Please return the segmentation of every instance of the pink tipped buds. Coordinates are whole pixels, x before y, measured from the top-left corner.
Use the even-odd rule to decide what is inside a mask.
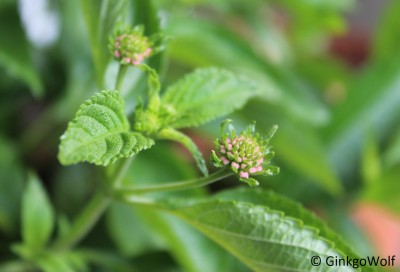
[[[213,150],[211,157],[213,164],[217,167],[223,167],[229,165],[233,172],[237,174],[241,181],[248,183],[251,186],[255,186],[259,184],[257,180],[251,178],[251,176],[258,175],[274,175],[279,173],[279,168],[269,164],[274,154],[268,145],[269,141],[277,129],[277,126],[274,126],[266,137],[261,137],[259,133],[255,133],[255,123],[251,124],[246,130],[237,135],[232,125],[230,124],[231,120],[227,120],[221,124],[221,137],[215,143],[217,149],[221,155],[219,157]],[[230,133],[224,133],[227,126],[229,129]]]
[[[152,47],[152,43],[149,38],[143,35],[143,28],[141,27],[129,28],[131,27],[127,27],[123,29],[118,29],[110,38],[109,45],[110,51],[112,55],[115,59],[119,60],[121,64],[138,66],[146,59],[150,57],[153,51]]]

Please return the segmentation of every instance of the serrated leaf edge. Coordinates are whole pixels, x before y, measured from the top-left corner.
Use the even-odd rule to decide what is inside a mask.
[[[337,248],[335,242],[320,235],[320,230],[312,226],[306,224],[300,219],[290,216],[286,216],[284,212],[277,210],[272,209],[267,206],[261,205],[257,205],[249,202],[218,199],[214,199],[213,202],[217,205],[221,203],[227,204],[231,203],[233,206],[238,207],[238,205],[246,206],[250,209],[254,207],[261,208],[267,212],[272,213],[276,213],[283,219],[289,220],[295,224],[298,229],[305,229],[310,231],[315,238],[325,243],[329,249],[335,251],[343,257],[347,256],[341,249]],[[197,205],[206,204],[211,204],[211,200],[200,200],[186,206],[177,206],[167,210],[194,226],[204,226],[207,228],[213,228],[206,225],[195,220],[188,219],[183,215],[179,213],[179,209],[184,209],[193,207]],[[277,241],[268,240],[269,242],[288,246],[295,247],[299,247],[299,246],[281,243]],[[244,258],[238,254],[235,256],[237,257],[246,263],[248,262],[242,259],[247,259],[247,257]],[[286,270],[303,272],[301,270],[296,270],[284,267]],[[222,239],[217,242],[224,246],[225,246]],[[319,252],[315,252],[319,256],[323,255]],[[312,249],[304,248],[305,250],[313,251]],[[249,259],[250,262],[258,262],[253,260]],[[353,268],[357,271],[361,271],[362,270]],[[227,249],[231,246],[226,245]],[[233,235],[237,236],[234,232]],[[202,230],[199,231],[203,232]]]

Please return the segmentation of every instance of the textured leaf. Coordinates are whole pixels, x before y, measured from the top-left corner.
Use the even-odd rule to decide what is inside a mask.
[[[165,208],[180,217],[215,241],[238,258],[254,271],[337,271],[337,267],[332,267],[325,265],[325,261],[328,256],[335,256],[343,258],[350,257],[357,257],[347,245],[331,231],[319,220],[302,207],[282,197],[271,193],[248,191],[239,191],[215,196],[211,199],[193,200],[179,200],[169,201]],[[320,256],[322,260],[321,266],[315,268],[311,264],[312,256]],[[351,267],[341,267],[341,271],[356,271]],[[375,270],[363,267],[363,271]]]
[[[62,136],[58,158],[63,165],[69,165],[85,161],[99,165],[107,165],[114,162],[118,159],[123,157],[127,158],[140,151],[148,148],[154,144],[153,140],[144,136],[140,133],[130,132],[130,127],[124,112],[124,103],[118,91],[102,91],[94,96],[82,105],[76,115],[75,119],[69,123],[67,130]]]
[[[266,59],[264,52],[256,52],[252,49],[259,47],[259,44],[249,44],[249,41],[242,39],[232,32],[225,29],[219,24],[217,25],[185,18],[180,18],[177,15],[176,18],[171,18],[171,22],[166,30],[175,37],[168,51],[172,58],[190,66],[205,66],[216,65],[222,67],[229,67],[229,69],[244,75],[248,76],[256,81],[257,87],[261,94],[260,99],[267,101],[275,105],[279,106],[284,113],[290,114],[293,118],[302,120],[318,125],[326,123],[329,117],[329,113],[325,105],[320,102],[310,88],[300,79],[287,68],[283,68],[274,64],[274,60]]]
[[[37,177],[31,174],[29,177],[28,183],[25,189],[22,202],[22,235],[24,243],[29,249],[34,250],[42,248],[47,242],[53,230],[54,224],[54,212],[45,191]]]
[[[249,81],[225,70],[213,68],[207,69],[200,69],[188,75],[173,85],[168,88],[162,98],[162,103],[165,107],[167,111],[166,124],[175,128],[196,126],[202,124],[215,118],[223,116],[243,106],[249,99],[257,94],[253,84]]]

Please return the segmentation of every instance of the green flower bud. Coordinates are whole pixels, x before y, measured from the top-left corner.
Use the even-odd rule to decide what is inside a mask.
[[[211,156],[211,160],[216,167],[220,167],[229,166],[236,173],[240,180],[247,183],[251,186],[255,186],[259,183],[254,179],[250,177],[253,175],[274,175],[279,173],[279,168],[274,166],[269,165],[274,153],[268,145],[269,141],[276,131],[278,126],[273,127],[267,137],[262,137],[259,133],[255,133],[255,123],[251,124],[248,128],[237,135],[232,125],[230,125],[231,120],[227,120],[221,124],[221,137],[217,139],[215,142],[219,157],[214,150]],[[227,126],[229,127],[230,133],[224,133]]]
[[[143,35],[143,27],[137,27],[133,28],[127,27],[123,29],[117,29],[114,34],[110,37],[109,46],[110,52],[116,60],[120,61],[121,64],[130,65],[136,66],[141,64],[145,59],[150,57],[153,52],[152,44],[148,37]]]

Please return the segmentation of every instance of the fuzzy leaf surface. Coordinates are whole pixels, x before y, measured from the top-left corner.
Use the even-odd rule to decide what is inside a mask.
[[[166,110],[165,117],[165,125],[177,128],[198,126],[206,122],[230,113],[237,109],[241,108],[250,98],[258,94],[252,82],[244,78],[225,70],[213,68],[199,69],[180,80],[168,88],[162,98],[162,104]]]
[[[114,162],[120,158],[126,158],[135,154],[144,149],[151,147],[155,142],[151,139],[146,137],[139,133],[130,132],[130,126],[124,111],[125,107],[124,103],[118,91],[107,90],[97,94],[83,104],[78,111],[73,121],[69,123],[67,130],[61,137],[60,148],[58,158],[63,165],[68,165],[86,161],[98,165],[107,165]]]

